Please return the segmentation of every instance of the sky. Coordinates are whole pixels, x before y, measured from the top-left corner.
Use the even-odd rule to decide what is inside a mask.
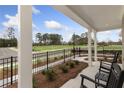
[[[38,6],[33,6],[32,9],[32,26],[33,30],[32,35],[33,40],[35,40],[35,34],[39,32],[43,34],[46,33],[57,33],[63,36],[63,41],[68,41],[70,40],[73,33],[75,32],[75,34],[81,35],[81,33],[87,32],[87,29],[75,22],[69,18],[58,11],[52,8],[51,6],[40,5]],[[3,37],[6,33],[6,28],[13,25],[16,30],[16,35],[18,38],[18,33],[17,28],[18,24],[17,19],[18,16],[17,11],[17,6],[4,6],[0,5],[0,37]],[[115,30],[111,31],[101,32],[97,33],[97,37],[98,41],[110,41],[108,40],[114,41],[118,41],[119,37],[120,30]]]

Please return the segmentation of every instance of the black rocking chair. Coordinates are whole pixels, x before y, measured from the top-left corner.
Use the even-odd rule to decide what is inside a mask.
[[[88,87],[85,85],[84,84],[84,79],[88,80],[94,83],[94,84],[98,84],[100,87],[109,88],[122,88],[124,80],[124,70],[122,71],[120,67],[117,63],[115,63],[112,65],[112,69],[111,69],[107,83],[108,84],[103,84],[96,81],[89,77],[82,74],[80,75],[82,79],[81,82],[81,86],[79,87],[84,88]]]
[[[96,80],[99,84],[100,81],[102,81],[107,84],[108,79],[110,72],[111,68],[112,70],[112,65],[117,62],[117,60],[119,56],[119,52],[116,52],[114,55],[112,63],[106,62],[101,62],[100,65],[99,71],[95,76],[95,82]],[[96,84],[95,87],[98,87],[100,85]]]

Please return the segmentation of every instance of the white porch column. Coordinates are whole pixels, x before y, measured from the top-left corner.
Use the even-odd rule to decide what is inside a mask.
[[[124,70],[124,16],[123,14],[122,23],[122,64]]]
[[[97,34],[95,30],[93,31],[94,33],[94,60],[97,61],[97,39],[96,34]]]
[[[18,83],[18,87],[21,88],[31,88],[32,86],[32,6],[28,5],[29,6],[25,5],[22,5],[18,6],[19,22],[19,35],[18,50],[18,76],[19,74]]]
[[[88,30],[88,56],[89,66],[92,66],[92,58],[91,45],[91,33],[92,29],[90,27]]]

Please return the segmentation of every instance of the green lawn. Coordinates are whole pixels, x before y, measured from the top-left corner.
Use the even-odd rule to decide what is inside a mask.
[[[63,49],[73,48],[73,45],[51,45],[47,46],[33,46],[33,51],[42,51],[40,52],[52,51],[56,50]],[[104,46],[104,50],[121,50],[122,49],[122,45],[107,45],[109,46]],[[76,45],[76,47],[86,48],[88,46],[80,45]],[[102,46],[98,46],[98,51],[101,50],[103,50],[103,47]]]
[[[33,51],[42,51],[43,52],[57,50],[62,49],[66,49],[73,48],[73,45],[51,45],[47,46],[33,46]],[[80,45],[76,45],[76,47],[86,48],[85,47],[87,46]]]
[[[122,50],[122,45],[107,45],[109,46],[104,46],[104,50]],[[98,49],[99,50],[103,50],[103,47],[99,46]]]

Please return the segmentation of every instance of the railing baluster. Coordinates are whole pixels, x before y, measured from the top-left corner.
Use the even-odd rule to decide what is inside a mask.
[[[18,61],[15,60],[15,66],[14,71],[15,69],[15,75],[14,73],[15,77],[15,82],[16,80],[16,75],[17,71],[16,66],[17,65],[16,62]],[[14,58],[16,59],[18,57]],[[13,81],[12,80],[12,82],[13,82]]]
[[[11,86],[13,83],[13,57],[11,55]]]
[[[6,66],[7,70],[6,68],[7,72],[6,70],[7,74],[6,72],[7,76],[6,77],[7,81],[6,79],[7,83],[7,88],[8,86],[8,59],[10,58],[5,59],[7,60],[7,68]]]
[[[4,58],[3,60],[3,89],[4,87]]]
[[[73,48],[74,58],[75,60],[75,48]]]
[[[49,57],[48,59],[49,55],[48,57],[48,52],[46,52],[47,54],[47,71],[48,69],[48,65]]]
[[[64,50],[64,64],[65,62],[65,48]]]

